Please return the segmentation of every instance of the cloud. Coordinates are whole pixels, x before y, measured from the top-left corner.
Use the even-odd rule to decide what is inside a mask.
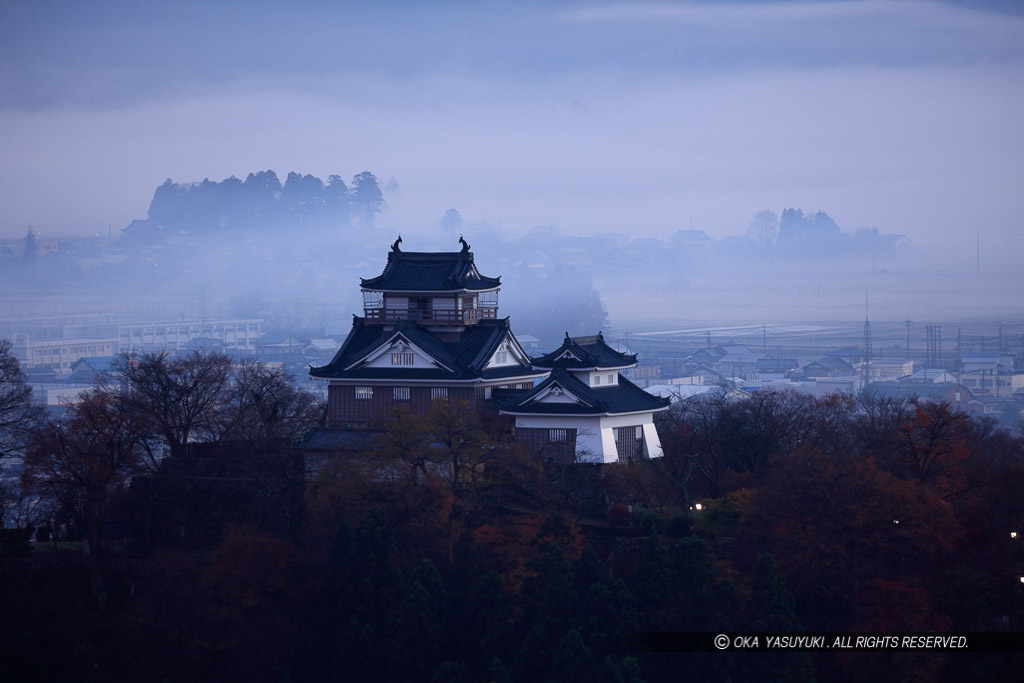
[[[265,169],[350,177],[363,170],[398,179],[404,190],[382,222],[402,229],[429,226],[453,206],[469,221],[487,220],[514,234],[540,224],[557,224],[570,232],[618,230],[655,235],[694,223],[716,235],[742,232],[755,210],[793,206],[827,210],[846,230],[866,225],[917,236],[972,225],[1008,225],[1024,212],[1019,192],[1024,144],[1018,119],[1024,100],[1021,19],[927,2],[870,2],[588,6],[552,14],[546,5],[469,5],[397,14],[259,6],[228,29],[234,15],[225,10],[175,36],[142,13],[121,16],[105,29],[102,50],[84,47],[96,36],[63,24],[35,53],[0,46],[0,140],[6,152],[0,167],[0,222],[58,225],[124,224],[143,215],[153,191],[167,176],[184,183]]]

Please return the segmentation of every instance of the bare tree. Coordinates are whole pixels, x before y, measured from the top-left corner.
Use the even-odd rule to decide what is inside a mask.
[[[113,367],[122,380],[122,387],[107,386],[107,392],[119,391],[124,408],[138,417],[147,416],[153,421],[153,427],[173,453],[192,440],[210,435],[216,418],[216,411],[230,380],[231,372],[231,360],[226,355],[196,350],[183,357],[171,357],[168,351],[142,353],[138,358],[123,354],[115,360]]]
[[[0,340],[0,469],[6,456],[23,453],[25,444],[31,429],[42,417],[42,408],[32,402],[32,388],[28,384],[17,360],[11,351],[10,340]],[[11,522],[16,528],[28,528],[35,518],[36,506],[31,498],[25,496],[15,481],[0,478],[0,528]]]
[[[125,410],[115,395],[99,388],[89,391],[81,402],[70,410],[65,419],[45,424],[34,433],[25,458],[24,488],[41,496],[49,496],[86,528],[90,558],[91,582],[94,596],[99,597],[102,587],[103,549],[101,539],[102,525],[108,521],[119,499],[127,490],[133,476],[146,471],[147,443],[150,426],[131,411]]]
[[[300,438],[311,428],[319,423],[323,409],[314,396],[291,385],[288,377],[282,370],[272,368],[254,359],[247,359],[235,365],[231,374],[231,380],[224,391],[211,427],[214,437],[221,440],[260,440],[281,439],[294,440]]]
[[[756,213],[748,227],[747,232],[761,251],[766,251],[774,244],[779,232],[779,218],[777,214],[770,210],[766,209]]]
[[[0,461],[4,457],[21,451],[28,433],[32,426],[41,416],[42,408],[32,403],[32,388],[27,383],[19,362],[12,354],[10,340],[0,340]]]

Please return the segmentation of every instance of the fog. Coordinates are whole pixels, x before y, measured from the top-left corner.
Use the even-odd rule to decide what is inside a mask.
[[[357,278],[378,275],[388,246],[400,232],[415,248],[454,248],[455,235],[438,230],[446,209],[457,208],[483,273],[504,276],[511,314],[522,314],[549,289],[556,263],[535,264],[530,241],[555,231],[569,241],[540,249],[556,261],[573,251],[571,239],[611,233],[607,247],[590,249],[575,269],[597,289],[618,328],[692,321],[861,319],[867,298],[873,317],[1020,317],[1024,152],[1024,18],[1014,3],[852,1],[848,2],[620,3],[431,3],[384,2],[354,10],[329,3],[184,3],[144,9],[130,3],[0,2],[0,235],[16,248],[30,225],[40,239],[119,233],[134,219],[145,219],[155,190],[167,177],[184,184],[266,171],[345,177],[368,170],[379,178],[387,204],[372,230],[339,227],[340,237],[263,230],[243,247],[192,246],[189,265],[137,278],[133,298],[195,308],[201,287],[210,306],[245,294],[337,307],[339,320],[359,310]],[[679,230],[702,230],[716,243],[743,236],[756,211],[825,211],[849,235],[864,227],[906,238],[897,249],[832,256],[744,254],[719,246],[699,264],[671,261],[670,239]],[[4,285],[6,298],[60,297],[60,291]],[[650,249],[631,260],[618,251],[643,238],[661,241],[662,255]],[[125,287],[102,294],[123,299]],[[313,253],[318,275],[308,275]]]

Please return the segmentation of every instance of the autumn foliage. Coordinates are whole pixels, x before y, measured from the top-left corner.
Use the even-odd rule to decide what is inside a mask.
[[[213,435],[227,424],[278,434],[291,423],[274,421],[273,397],[257,382],[214,420],[192,418],[157,400],[147,410],[138,396],[126,413],[99,393],[62,426],[40,430],[34,443],[32,475],[85,519],[110,520],[123,510],[171,534],[153,534],[142,551],[107,556],[99,581],[68,553],[1,563],[6,611],[19,621],[0,623],[0,656],[38,680],[454,681],[885,680],[951,681],[965,679],[963,664],[946,653],[884,657],[802,652],[750,658],[716,651],[659,655],[636,645],[642,632],[964,631],[1024,628],[1024,600],[1017,577],[1024,572],[1024,439],[987,420],[975,420],[947,405],[834,396],[822,399],[768,392],[740,400],[724,395],[676,404],[659,425],[665,458],[601,468],[586,484],[609,503],[607,516],[579,512],[543,466],[514,444],[508,426],[457,403],[437,403],[426,414],[398,411],[381,422],[363,446],[326,459],[295,480],[276,450],[242,450],[229,441],[199,447],[180,441],[183,431]],[[1015,655],[973,658],[970,678],[1004,680],[1021,663]],[[130,440],[135,429],[196,460],[194,466],[152,467],[153,442]],[[209,511],[202,543],[186,543],[198,511]],[[92,490],[107,508],[88,512]],[[304,490],[304,500],[288,493],[291,479]],[[59,644],[59,655],[42,651],[45,641]],[[59,489],[71,477],[80,477],[81,486]],[[123,440],[92,438],[113,432]]]

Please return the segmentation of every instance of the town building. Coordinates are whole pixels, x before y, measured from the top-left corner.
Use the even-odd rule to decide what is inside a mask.
[[[1015,372],[1013,357],[1007,354],[983,352],[964,352],[961,357],[959,381],[978,396],[1010,397],[1016,389],[1021,387],[1024,376]]]

